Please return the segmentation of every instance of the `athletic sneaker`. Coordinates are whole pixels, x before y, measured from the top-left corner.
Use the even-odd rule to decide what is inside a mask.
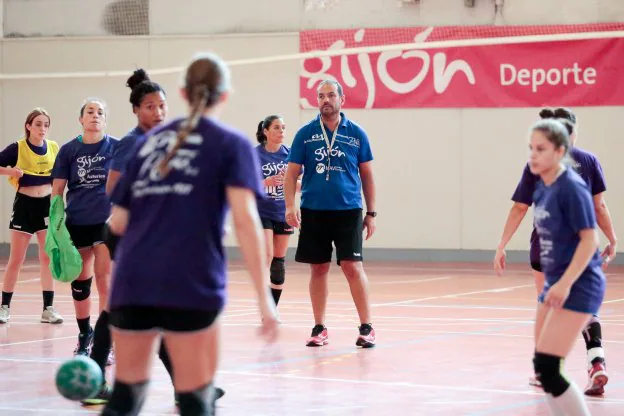
[[[81,401],[82,404],[86,406],[100,405],[107,404],[110,400],[112,393],[112,388],[106,383],[104,383],[99,391],[96,396]]]
[[[588,384],[585,389],[585,394],[589,396],[596,396],[603,395],[605,390],[604,387],[608,382],[608,376],[607,376],[605,364],[600,362],[597,362],[592,365],[588,372],[589,378]]]
[[[375,330],[373,329],[371,324],[362,324],[359,328],[359,335],[356,342],[356,346],[359,346],[363,348],[371,348],[375,346]]]
[[[307,341],[307,347],[316,347],[323,346],[328,344],[328,333],[327,328],[323,325],[315,325],[311,333],[311,337]]]
[[[92,344],[94,331],[92,327],[90,327],[89,332],[85,334],[83,333],[79,333],[77,346],[74,352],[74,356],[80,355],[89,356]]]
[[[1,305],[0,308],[0,323],[6,323],[9,321],[10,317],[10,308],[6,305]]]
[[[41,323],[59,324],[63,322],[63,318],[56,310],[53,306],[49,306],[44,309],[41,318]]]

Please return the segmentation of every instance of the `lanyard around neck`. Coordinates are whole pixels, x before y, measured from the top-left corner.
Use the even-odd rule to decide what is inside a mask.
[[[341,116],[339,114],[338,123],[336,127],[333,132],[331,142],[330,141],[326,132],[325,127],[323,123],[322,117],[319,117],[319,120],[324,140],[327,146],[327,159],[326,176],[326,180],[329,180],[329,175],[331,163],[331,153],[337,134],[338,129],[340,125],[341,120]]]

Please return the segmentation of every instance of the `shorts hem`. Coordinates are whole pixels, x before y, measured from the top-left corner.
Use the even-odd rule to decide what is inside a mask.
[[[31,236],[32,236],[37,232],[42,231],[44,230],[40,230],[35,232],[31,232],[17,229],[9,227],[9,230],[12,231],[24,234]]]

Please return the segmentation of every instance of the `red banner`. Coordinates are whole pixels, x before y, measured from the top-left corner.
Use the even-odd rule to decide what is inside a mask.
[[[303,63],[300,76],[301,108],[317,108],[316,89],[321,79],[335,79],[343,85],[346,97],[345,108],[411,108],[496,107],[591,106],[624,105],[624,38],[556,41],[514,44],[402,50],[306,59]],[[624,24],[511,27],[482,27],[400,28],[304,31],[300,33],[300,52],[308,52],[393,44],[459,39],[465,39],[610,30],[624,30]]]

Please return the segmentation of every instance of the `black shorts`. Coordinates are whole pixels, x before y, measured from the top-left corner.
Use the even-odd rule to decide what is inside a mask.
[[[301,208],[301,226],[295,260],[302,263],[319,264],[330,262],[332,257],[332,242],[335,246],[338,265],[343,260],[362,261],[363,235],[362,209],[321,211]]]
[[[262,223],[263,229],[272,230],[275,235],[290,235],[294,234],[294,228],[289,225],[285,222],[276,221],[268,218],[261,217],[261,221]]]
[[[149,331],[188,332],[193,332],[203,330],[211,326],[220,314],[220,310],[209,311],[203,310],[193,310],[164,307],[136,306],[125,306],[112,309],[109,316],[109,324],[113,327],[120,330],[137,332],[142,331]]]
[[[102,222],[101,224],[87,225],[74,225],[66,224],[67,229],[74,245],[77,249],[88,248],[101,244],[105,241],[105,230],[106,224]]]
[[[539,262],[532,262],[530,263],[532,270],[539,272],[542,272],[541,263]]]
[[[50,203],[51,199],[50,195],[43,197],[32,197],[18,192],[15,196],[11,218],[9,225],[9,229],[32,235],[40,231],[47,230],[49,218]]]

